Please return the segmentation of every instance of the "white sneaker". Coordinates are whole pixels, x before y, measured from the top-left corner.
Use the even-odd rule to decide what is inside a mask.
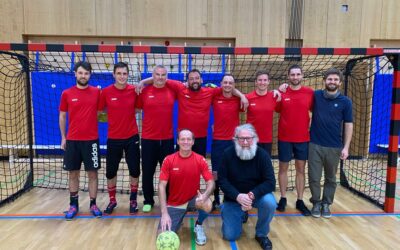
[[[196,225],[194,229],[195,235],[195,240],[196,244],[201,245],[205,245],[207,240],[206,236],[204,232],[204,229],[202,225]]]

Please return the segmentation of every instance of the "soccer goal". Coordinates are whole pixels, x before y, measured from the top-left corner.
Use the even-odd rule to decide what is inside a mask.
[[[218,86],[224,74],[229,73],[234,76],[237,88],[246,94],[254,89],[255,73],[259,70],[268,70],[271,80],[270,89],[275,89],[287,80],[287,69],[294,64],[301,65],[304,73],[303,85],[316,89],[323,89],[322,75],[328,68],[335,67],[343,71],[345,78],[341,91],[353,101],[354,129],[349,158],[340,164],[340,184],[390,212],[394,209],[397,160],[400,123],[400,106],[399,50],[375,48],[270,48],[192,47],[137,46],[125,45],[13,44],[2,43],[0,47],[0,149],[1,156],[0,171],[0,204],[13,199],[26,190],[33,187],[64,189],[68,187],[68,174],[61,169],[63,152],[60,148],[60,134],[58,126],[58,109],[61,92],[75,84],[73,68],[76,62],[82,60],[90,62],[93,68],[90,84],[102,88],[113,83],[112,70],[115,63],[120,61],[127,62],[130,68],[129,83],[136,84],[140,79],[150,76],[154,67],[158,65],[167,66],[169,79],[185,81],[185,73],[194,68],[201,70],[204,84]],[[124,161],[118,173],[118,184],[117,189],[121,192],[129,192],[129,173]],[[105,161],[107,123],[99,123],[99,128],[102,158]],[[275,114],[273,131],[274,137],[272,156],[275,169],[277,170],[277,152],[276,143],[278,114]],[[106,190],[105,167],[99,171],[99,190]],[[291,165],[289,184],[289,188],[294,188],[294,169]],[[87,191],[88,185],[82,172],[81,189]],[[212,139],[211,126],[211,118],[208,140],[209,146]],[[141,132],[141,115],[137,114],[137,121]],[[156,172],[154,184],[158,184]],[[245,113],[240,118],[245,122]],[[177,115],[175,111],[175,125]]]

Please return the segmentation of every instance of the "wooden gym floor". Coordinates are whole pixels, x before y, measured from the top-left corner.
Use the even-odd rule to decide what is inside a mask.
[[[74,221],[65,221],[62,212],[68,208],[68,192],[64,190],[56,190],[40,188],[35,188],[19,197],[16,201],[5,205],[0,208],[0,249],[139,249],[155,249],[155,239],[159,216],[159,209],[157,205],[152,214],[144,214],[140,212],[136,215],[130,216],[128,212],[128,194],[117,194],[118,206],[112,216],[105,216],[100,219],[93,218],[89,213],[88,197],[86,192],[80,192],[80,213]],[[295,197],[295,192],[288,192],[288,207],[285,213],[277,212],[272,222],[269,236],[273,243],[274,249],[398,249],[400,242],[399,236],[400,228],[400,193],[397,193],[396,214],[386,214],[379,208],[367,201],[339,186],[334,203],[331,208],[334,216],[330,219],[303,217],[294,209]],[[204,223],[208,240],[206,246],[196,246],[192,229],[196,218],[195,214],[189,214],[179,232],[181,243],[181,249],[236,249],[247,250],[260,249],[254,238],[254,229],[256,221],[256,216],[253,210],[248,222],[243,225],[244,232],[241,238],[235,242],[227,242],[222,240],[220,231],[221,221],[219,213],[213,213]],[[97,205],[104,209],[108,201],[107,193],[99,193]],[[306,188],[305,201],[308,206],[309,190]],[[143,200],[141,195],[138,200]]]

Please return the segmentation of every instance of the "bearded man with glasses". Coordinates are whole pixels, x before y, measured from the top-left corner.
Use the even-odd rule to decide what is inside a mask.
[[[257,146],[258,138],[257,134],[254,128],[251,124],[246,124],[236,127],[235,134],[233,139],[234,145],[224,151],[221,168],[218,172],[218,177],[221,189],[224,193],[224,202],[221,209],[222,221],[222,232],[224,240],[233,241],[238,239],[242,233],[242,224],[243,220],[246,216],[246,212],[250,210],[254,207],[258,210],[258,217],[255,230],[255,238],[260,245],[262,249],[272,249],[272,244],[268,237],[271,222],[277,205],[273,194],[272,193],[275,189],[276,182],[270,156],[266,151]]]

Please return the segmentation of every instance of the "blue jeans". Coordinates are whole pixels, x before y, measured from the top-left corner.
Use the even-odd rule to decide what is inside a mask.
[[[242,232],[242,219],[244,215],[244,211],[242,211],[240,204],[236,202],[226,201],[223,204],[221,212],[222,218],[222,234],[224,239],[230,241],[235,241],[241,236]],[[256,232],[256,236],[261,237],[267,236],[270,230],[270,223],[272,220],[277,204],[274,195],[271,193],[269,193],[256,200],[253,203],[253,207],[256,207],[258,211],[258,218],[255,231]]]

